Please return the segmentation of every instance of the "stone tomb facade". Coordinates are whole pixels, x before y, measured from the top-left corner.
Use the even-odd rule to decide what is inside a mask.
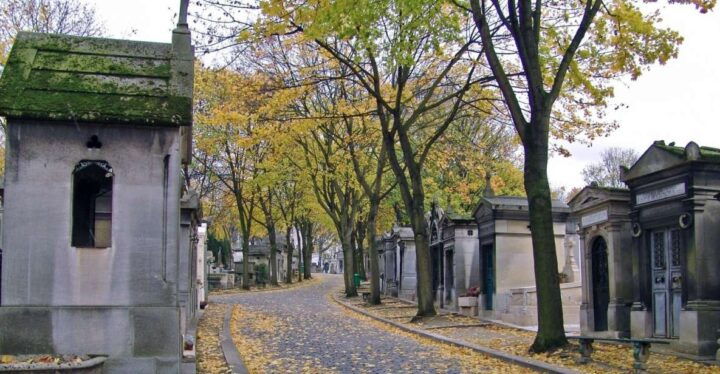
[[[6,149],[5,212],[3,247],[2,298],[0,302],[0,354],[86,354],[110,356],[104,367],[107,373],[179,373],[183,347],[183,335],[196,306],[193,246],[196,198],[182,199],[181,167],[188,162],[192,115],[193,51],[186,25],[173,31],[173,44],[153,43],[19,32],[0,82],[0,114],[7,117]]]
[[[464,296],[468,288],[479,286],[479,245],[477,233],[477,226],[472,218],[458,216],[445,212],[436,206],[431,212],[428,224],[430,231],[430,246],[432,265],[433,290],[435,291],[435,301],[441,308],[458,309],[458,296]]]
[[[624,179],[630,190],[632,248],[633,300],[631,310],[631,336],[669,339],[671,349],[697,357],[711,358],[715,355],[720,324],[720,232],[720,149],[699,146],[692,141],[685,147],[679,147],[659,141],[653,144],[625,174]]]
[[[631,224],[629,214],[630,193],[627,189],[604,188],[596,186],[587,186],[572,198],[570,202],[573,217],[577,220],[582,260],[582,303],[580,309],[580,325],[582,334],[587,336],[610,337],[630,337],[630,306],[632,302],[632,262],[629,257],[632,251]]]
[[[537,308],[532,245],[529,223],[528,203],[526,197],[504,196],[487,196],[482,198],[473,214],[478,225],[480,262],[479,269],[479,279],[481,293],[479,299],[480,315],[486,318],[497,319],[510,323],[525,326],[537,325]],[[566,223],[569,213],[569,206],[558,200],[553,200],[552,210],[559,274],[565,266],[565,253]],[[561,283],[564,317],[565,324],[577,325],[581,293],[581,282]]]
[[[395,237],[392,233],[385,233],[380,237],[378,249],[379,257],[379,263],[381,286],[381,292],[386,295],[397,297],[398,295],[397,260],[397,245]]]
[[[383,236],[383,254],[382,261],[379,266],[384,279],[384,284],[383,289],[386,294],[396,296],[410,300],[415,300],[416,294],[417,279],[416,262],[416,251],[413,231],[411,227],[405,226],[395,226],[391,231]]]

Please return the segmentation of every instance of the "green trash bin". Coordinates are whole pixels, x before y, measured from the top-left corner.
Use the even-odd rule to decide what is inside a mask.
[[[360,286],[360,275],[357,273],[356,272],[353,276],[353,284],[354,284],[356,288]]]

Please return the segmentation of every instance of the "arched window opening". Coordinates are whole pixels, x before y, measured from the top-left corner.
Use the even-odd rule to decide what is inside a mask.
[[[111,246],[112,218],[112,204],[113,172],[111,167],[106,161],[97,161],[83,160],[77,164],[73,173],[73,202],[72,247],[84,247],[105,248]]]

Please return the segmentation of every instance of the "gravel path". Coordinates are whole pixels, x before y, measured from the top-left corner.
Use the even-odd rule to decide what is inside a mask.
[[[403,334],[397,334],[368,321],[356,318],[345,309],[329,299],[328,293],[342,286],[342,276],[324,275],[321,284],[283,291],[250,293],[235,295],[214,296],[211,300],[218,303],[239,304],[232,331],[243,340],[247,339],[244,345],[236,340],[240,353],[251,371],[253,366],[265,372],[305,372],[332,371],[346,373],[446,373],[475,372],[486,367],[470,367],[445,347],[427,343]]]

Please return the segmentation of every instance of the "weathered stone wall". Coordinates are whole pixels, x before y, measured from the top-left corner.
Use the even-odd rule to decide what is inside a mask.
[[[2,278],[3,296],[0,312],[0,353],[71,353],[110,354],[109,372],[123,363],[122,372],[177,371],[181,348],[179,335],[180,315],[177,296],[179,271],[178,267],[180,179],[180,140],[178,128],[48,123],[10,121],[8,125],[6,152],[4,253]],[[112,247],[106,248],[75,248],[71,246],[72,218],[72,171],[80,160],[105,160],[113,167]],[[103,146],[99,149],[89,149],[85,144],[92,135],[97,135]],[[168,155],[168,170],[163,166]]]
[[[416,256],[414,243],[410,243],[406,245],[402,262],[402,275],[400,296],[403,297],[414,300],[415,299],[417,283],[416,264]]]
[[[529,287],[535,285],[532,243],[527,221],[497,220],[495,224],[495,252],[496,290],[500,291],[520,287]],[[558,261],[558,271],[561,271],[564,264],[565,253],[564,246],[565,226],[564,222],[554,222],[556,254]]]

